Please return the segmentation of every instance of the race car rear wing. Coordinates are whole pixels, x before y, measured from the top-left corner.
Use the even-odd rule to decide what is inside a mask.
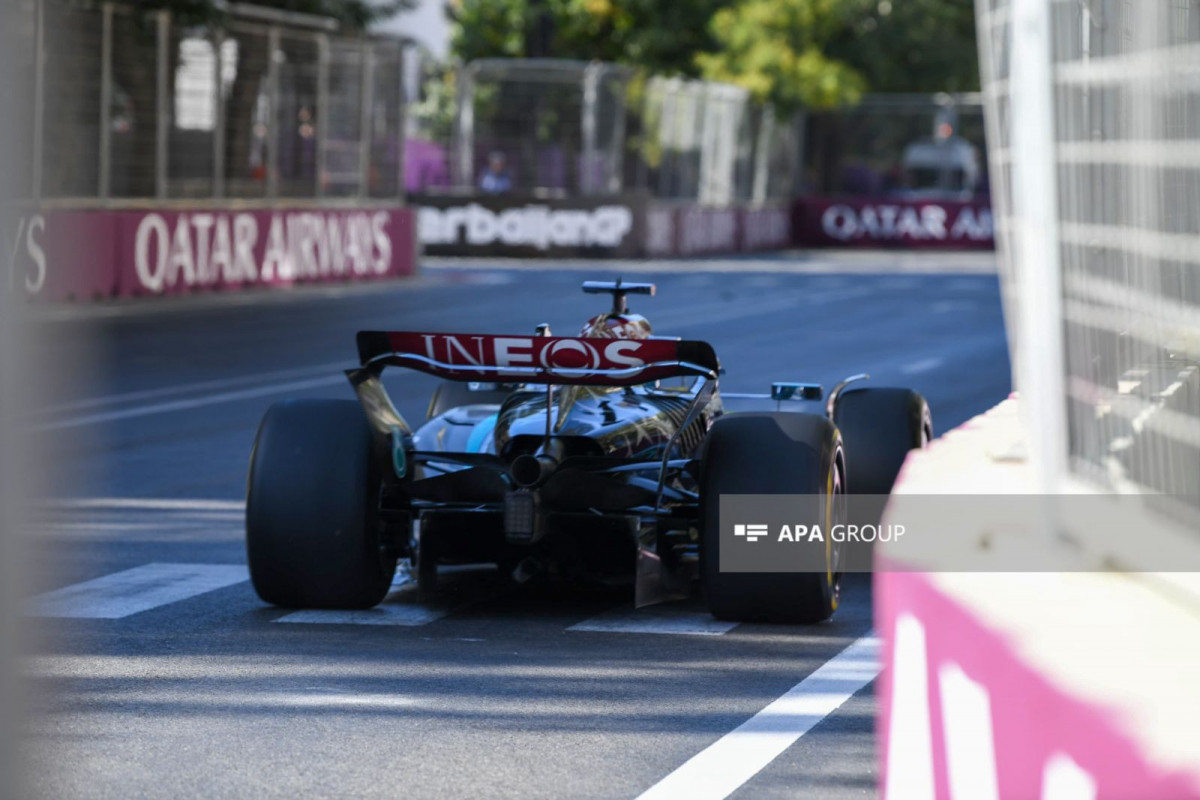
[[[688,375],[714,379],[720,368],[713,348],[707,342],[654,339],[639,340],[569,337],[362,331],[356,337],[361,366],[377,369],[387,366],[407,367],[454,381],[504,380],[563,385],[596,385],[627,386]]]

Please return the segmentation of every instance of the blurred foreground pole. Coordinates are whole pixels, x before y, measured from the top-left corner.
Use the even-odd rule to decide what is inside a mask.
[[[14,502],[25,494],[26,459],[14,434],[14,424],[22,406],[22,384],[19,367],[23,284],[15,280],[12,257],[20,211],[15,207],[18,164],[30,165],[30,154],[17,152],[17,143],[28,139],[18,134],[17,125],[39,124],[33,109],[21,107],[21,98],[27,96],[12,76],[25,75],[30,64],[21,62],[21,55],[30,51],[17,46],[17,38],[33,33],[37,42],[41,35],[33,29],[40,10],[34,0],[0,4],[0,75],[7,77],[0,81],[0,230],[4,251],[5,275],[0,284],[0,711],[0,796],[17,797],[25,794],[16,756],[17,734],[23,719],[23,698],[16,684],[16,660],[20,651],[17,609],[24,559],[16,532]],[[38,175],[38,165],[33,166],[33,175]]]
[[[1039,492],[1053,494],[1066,468],[1066,423],[1063,396],[1062,282],[1058,249],[1057,206],[1058,194],[1054,147],[1055,141],[1053,83],[1051,71],[1051,10],[1042,0],[1012,0],[1011,107],[1011,147],[1022,156],[1013,160],[1011,210],[1014,277],[1022,292],[1015,313],[1009,317],[1021,346],[1013,353],[1014,383],[1021,391],[1021,406],[1031,440],[1039,444],[1030,450],[1030,463]]]

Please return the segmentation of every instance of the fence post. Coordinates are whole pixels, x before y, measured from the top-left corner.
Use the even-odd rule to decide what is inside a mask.
[[[460,68],[457,89],[457,122],[456,127],[455,158],[456,174],[453,179],[457,187],[462,188],[474,187],[473,168],[473,148],[474,70],[470,63]]]
[[[1014,0],[1011,10],[1013,30],[1021,32],[1012,39],[1010,87],[1011,150],[1022,154],[1012,162],[1013,236],[1017,283],[1022,289],[1017,311],[1019,349],[1016,367],[1022,409],[1030,434],[1030,464],[1034,470],[1036,488],[1042,494],[1053,494],[1066,471],[1067,454],[1063,347],[1062,285],[1059,252],[1054,117],[1049,6],[1039,0]]]
[[[156,142],[155,173],[156,197],[163,199],[168,196],[169,180],[168,171],[169,143],[168,139],[171,117],[169,91],[169,75],[170,13],[166,10],[157,12],[156,19],[156,125]]]
[[[226,114],[224,104],[223,79],[223,53],[225,38],[223,30],[216,30],[213,35],[212,43],[214,50],[214,122],[212,146],[213,173],[212,178],[212,194],[214,198],[223,198],[225,194],[225,172]]]
[[[361,199],[370,195],[370,158],[371,152],[373,87],[374,51],[369,41],[364,41],[360,46],[361,59],[360,110],[358,195]]]
[[[34,97],[32,126],[33,130],[32,155],[33,160],[31,180],[31,193],[35,201],[40,200],[42,196],[44,145],[43,140],[44,122],[45,62],[45,21],[44,0],[36,0],[35,13],[34,70]]]
[[[406,195],[405,178],[406,174],[405,163],[407,128],[407,98],[405,84],[405,51],[403,47],[397,47],[396,64],[398,88],[397,130],[396,135],[397,159],[397,198],[403,201]]]
[[[764,105],[760,112],[760,121],[755,151],[755,161],[751,203],[760,204],[766,201],[769,178],[770,146],[775,121],[773,105]]]
[[[624,183],[624,175],[623,166],[625,150],[628,78],[628,74],[622,73],[621,78],[621,89],[618,95],[614,100],[615,118],[613,123],[612,140],[610,148],[609,173],[607,187],[608,192],[615,194],[622,191]]]
[[[266,158],[265,171],[266,176],[265,187],[265,198],[273,200],[278,197],[278,191],[279,95],[279,63],[278,54],[280,46],[280,29],[273,25],[268,30],[268,114]]]
[[[669,183],[675,154],[675,124],[677,97],[677,79],[672,78],[662,84],[662,102],[659,131],[660,151],[657,194],[661,197],[675,197]]]
[[[790,172],[787,188],[788,193],[793,196],[800,194],[803,187],[803,170],[807,133],[807,112],[802,110],[794,113],[788,123],[792,143],[793,141],[792,161],[789,166]]]
[[[324,33],[317,33],[315,36],[318,50],[316,101],[315,162],[315,197],[320,198],[325,196],[325,177],[327,170],[327,156],[329,95],[330,45],[328,35]]]
[[[112,68],[113,7],[111,3],[104,3],[101,9],[102,18],[101,35],[101,58],[99,110],[98,163],[98,198],[107,199],[111,193],[111,134]]]
[[[590,62],[585,69],[583,76],[583,99],[581,111],[581,120],[582,156],[577,181],[578,189],[584,196],[594,194],[593,167],[596,157],[596,124],[597,88],[599,72],[602,67],[598,62]]]
[[[714,170],[714,157],[717,146],[718,132],[712,122],[713,110],[717,103],[717,87],[706,82],[698,83],[699,104],[697,108],[699,164],[696,176],[695,200],[704,206],[713,204],[711,187],[713,183],[712,174]]]

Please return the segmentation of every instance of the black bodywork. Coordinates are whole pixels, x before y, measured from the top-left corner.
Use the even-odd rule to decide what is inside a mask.
[[[381,503],[397,554],[451,563],[495,562],[525,578],[542,575],[605,583],[628,582],[640,573],[638,601],[651,602],[684,591],[698,560],[695,525],[698,512],[696,459],[708,428],[723,409],[717,386],[718,365],[710,347],[698,348],[704,374],[628,386],[516,384],[502,387],[509,392],[500,404],[467,402],[411,428],[388,401],[379,374],[378,356],[391,352],[369,333],[359,335],[364,367],[348,372],[377,434],[377,453],[385,477]],[[399,475],[393,454],[402,447],[406,469]],[[482,384],[480,394],[495,398],[495,384]],[[411,524],[418,535],[407,536]]]
[[[425,564],[496,562],[522,580],[540,574],[607,583],[636,579],[638,605],[686,593],[698,567],[700,499],[697,490],[703,446],[707,432],[727,406],[719,391],[720,364],[709,344],[648,336],[641,342],[607,342],[596,339],[505,339],[542,353],[541,366],[501,367],[481,354],[497,337],[480,335],[362,332],[357,336],[361,367],[347,373],[367,413],[383,478],[381,508],[395,553]],[[410,426],[389,401],[379,374],[389,365],[413,368],[460,382],[456,403],[417,426]],[[779,410],[785,402],[795,410],[826,414],[819,386],[777,383],[770,394],[727,396],[740,410]],[[616,355],[649,351],[660,355],[640,368],[606,364],[599,355],[581,368],[546,367],[545,351],[597,351],[614,347]],[[623,292],[616,290],[613,314],[626,312]],[[608,284],[584,284],[600,291],[613,291]],[[536,336],[550,335],[543,325]]]

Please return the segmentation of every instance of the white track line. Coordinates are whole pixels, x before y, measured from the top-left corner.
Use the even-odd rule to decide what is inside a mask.
[[[241,512],[246,508],[243,500],[190,499],[130,498],[102,497],[92,498],[56,498],[45,501],[42,506],[53,509],[110,510],[117,509],[162,511]]]
[[[326,624],[413,627],[424,625],[447,616],[453,609],[422,605],[411,602],[401,602],[405,595],[411,595],[415,584],[409,573],[398,570],[392,584],[392,590],[381,604],[371,609],[346,611],[342,610],[323,610],[313,609],[296,611],[273,621],[281,623]]]
[[[89,398],[36,409],[37,415],[52,415],[104,406],[214,390],[228,389],[249,384],[263,384],[285,379],[292,379],[304,376],[327,376],[331,373],[339,374],[346,366],[345,362],[332,363],[225,378]]]
[[[654,606],[637,610],[623,606],[568,627],[568,631],[694,635],[721,635],[736,627],[738,623],[716,620],[706,612],[687,611],[666,606]]]
[[[372,609],[350,611],[334,610],[304,610],[293,612],[274,621],[281,623],[331,624],[344,625],[392,626],[411,627],[424,625],[444,617],[449,613],[449,609],[429,607],[410,603],[397,603],[387,600]]]
[[[910,375],[928,372],[938,368],[944,363],[944,358],[932,357],[930,358],[922,359],[904,366],[900,370],[901,373]]]
[[[878,639],[871,633],[859,639],[744,723],[690,759],[640,796],[639,800],[659,800],[663,798],[687,798],[691,800],[717,800],[729,796],[821,721],[874,679],[880,671]]]
[[[312,379],[272,384],[243,390],[219,393],[189,399],[137,406],[129,408],[81,416],[34,425],[29,429],[35,432],[45,432],[156,414],[166,413],[284,393],[346,383],[345,375],[337,374]]]
[[[30,616],[99,619],[118,619],[240,583],[249,579],[245,565],[153,563],[69,586],[34,597],[28,601],[26,611]]]

